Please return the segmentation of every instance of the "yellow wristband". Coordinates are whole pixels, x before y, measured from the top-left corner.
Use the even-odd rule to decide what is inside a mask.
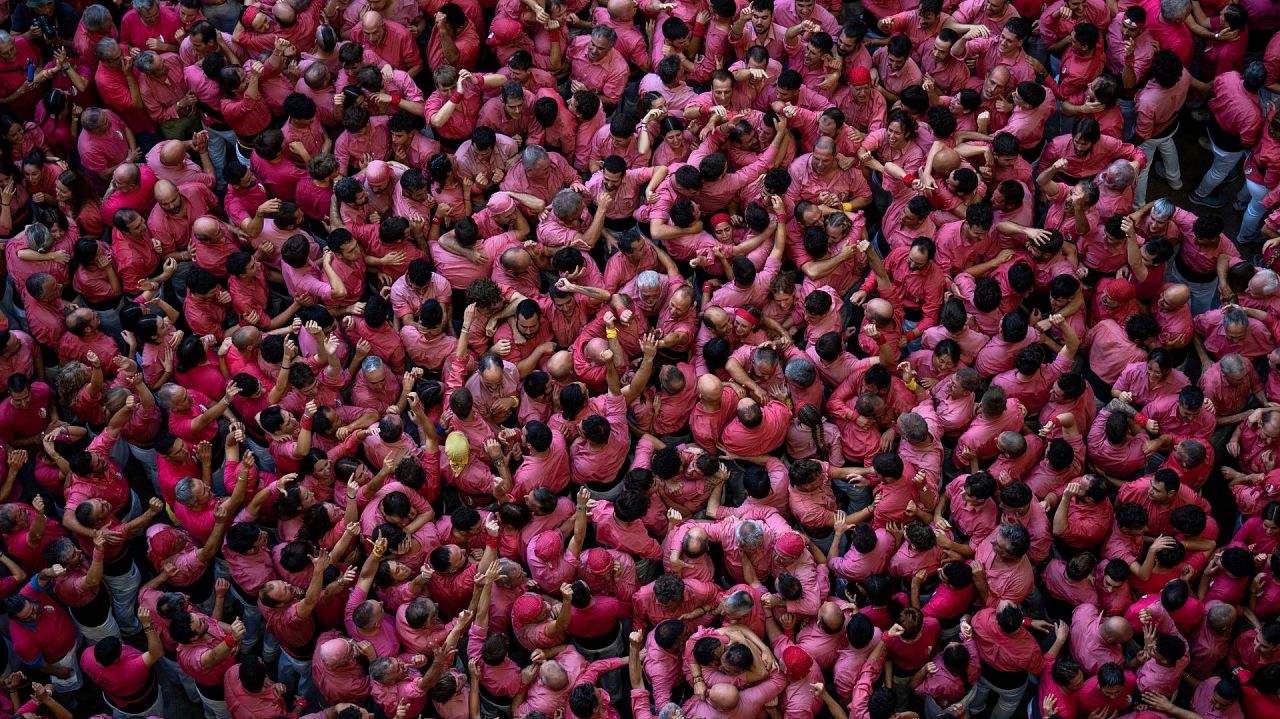
[[[613,328],[605,328],[605,334],[607,339],[615,339],[618,335],[618,331]]]
[[[853,207],[852,203],[847,202],[841,204],[841,209],[845,212],[853,212]]]

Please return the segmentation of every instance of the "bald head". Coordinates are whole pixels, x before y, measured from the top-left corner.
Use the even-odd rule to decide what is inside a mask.
[[[514,247],[503,252],[500,258],[501,265],[507,270],[514,273],[524,272],[529,269],[532,263],[532,259],[528,252],[522,248]]]
[[[1164,304],[1170,309],[1178,309],[1185,305],[1191,299],[1191,293],[1188,287],[1183,284],[1174,284],[1162,291],[1161,298]]]
[[[709,325],[714,328],[718,329],[723,327],[727,330],[729,319],[728,313],[720,307],[711,307],[704,310],[703,315],[704,323]]]
[[[600,356],[602,352],[608,348],[608,342],[603,338],[596,337],[589,340],[584,346],[584,354],[590,361],[597,364],[601,364]]]
[[[304,81],[308,87],[314,90],[319,90],[325,87],[329,81],[329,69],[322,63],[311,63],[303,72],[303,77]]]
[[[709,688],[708,698],[713,707],[721,711],[730,711],[736,709],[739,703],[739,692],[737,688],[731,684],[723,683],[719,683]]]
[[[833,602],[826,602],[821,605],[818,615],[819,620],[828,633],[834,633],[840,631],[844,624],[844,615],[839,606]]]
[[[175,140],[167,140],[162,143],[158,154],[162,165],[169,167],[177,167],[181,166],[186,158],[186,147],[181,141]]]
[[[687,532],[682,543],[682,550],[686,556],[699,557],[706,553],[708,535],[705,530],[699,527],[695,527]]]
[[[297,14],[295,9],[289,2],[276,2],[272,8],[273,16],[278,23],[284,26],[291,26],[296,22]]]
[[[557,692],[562,691],[568,687],[569,682],[567,673],[563,667],[555,660],[551,660],[543,663],[539,671],[541,680],[546,687],[551,690]]]
[[[249,326],[238,328],[232,335],[232,344],[239,350],[243,352],[251,349],[257,346],[260,340],[260,332],[257,327]]]
[[[1262,269],[1257,271],[1248,283],[1248,291],[1251,296],[1259,298],[1273,297],[1280,288],[1280,279],[1275,272],[1269,269]]]
[[[112,179],[117,189],[127,188],[131,191],[141,182],[141,174],[138,165],[131,163],[121,163],[113,172]]]
[[[161,180],[156,183],[154,190],[154,195],[155,199],[158,203],[163,204],[176,200],[179,196],[179,191],[176,185],[172,182],[168,180]]]
[[[573,372],[572,363],[572,354],[566,350],[561,350],[552,355],[547,364],[547,372],[553,379],[559,382],[563,382],[569,380],[572,376]]]
[[[370,10],[362,14],[361,19],[362,30],[366,35],[374,33],[383,28],[384,20],[381,14],[376,11]]]
[[[217,219],[211,216],[205,215],[196,219],[192,227],[192,234],[199,240],[210,240],[217,239],[220,235],[221,227]]]
[[[608,0],[606,8],[610,18],[616,21],[626,21],[632,19],[636,13],[636,2],[633,0]]]
[[[385,161],[379,160],[374,160],[367,165],[365,169],[365,177],[370,184],[375,184],[380,185],[389,181],[391,177],[391,168]],[[377,15],[377,13],[366,13],[366,17],[370,14]]]
[[[1099,628],[1099,635],[1106,643],[1114,645],[1119,645],[1129,641],[1132,637],[1134,632],[1132,627],[1127,620],[1122,617],[1110,617],[1103,622]]]
[[[723,389],[723,382],[713,374],[704,374],[697,379],[697,391],[699,398],[705,402],[718,402],[721,397]]]
[[[881,298],[876,298],[866,302],[865,307],[865,312],[869,320],[873,318],[879,321],[885,321],[891,319],[893,315],[893,305],[889,302]]]
[[[955,150],[948,148],[944,148],[936,152],[933,167],[935,174],[947,175],[960,167],[962,162],[960,155]]]

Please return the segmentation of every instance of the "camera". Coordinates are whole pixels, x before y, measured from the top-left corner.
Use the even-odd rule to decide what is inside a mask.
[[[47,39],[57,38],[58,32],[52,17],[38,14],[32,18],[32,24],[39,29],[43,37]]]

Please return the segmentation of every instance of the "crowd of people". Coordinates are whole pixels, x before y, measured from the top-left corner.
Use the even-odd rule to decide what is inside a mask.
[[[0,12],[0,264],[0,479],[1,717],[688,719],[1254,719],[1280,715],[1280,120],[1280,36],[1261,37],[1249,0],[591,0],[116,0],[7,0]],[[1200,141],[1197,168],[1185,173],[1178,152]]]

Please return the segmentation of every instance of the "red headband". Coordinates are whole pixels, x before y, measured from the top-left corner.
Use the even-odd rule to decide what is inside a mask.
[[[754,315],[746,310],[741,308],[734,309],[735,316],[752,327],[756,327],[759,323],[759,319]]]
[[[710,219],[710,227],[714,228],[723,223],[730,223],[732,218],[726,213],[716,213]]]
[[[249,28],[252,24],[253,21],[261,12],[259,8],[255,6],[246,7],[242,14],[241,23],[244,27]]]

